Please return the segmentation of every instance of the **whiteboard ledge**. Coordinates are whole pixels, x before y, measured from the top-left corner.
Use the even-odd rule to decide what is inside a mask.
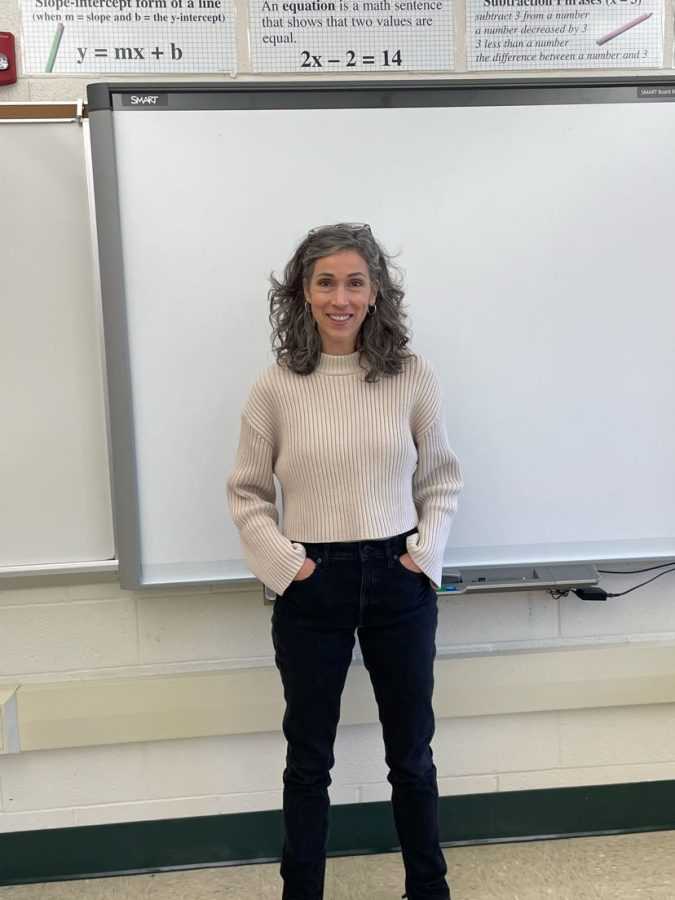
[[[117,573],[119,569],[118,559],[56,564],[30,565],[9,567],[0,565],[0,579],[5,577],[53,575],[97,573]]]
[[[541,567],[580,566],[629,565],[652,563],[675,563],[675,537],[659,539],[641,539],[609,541],[571,542],[561,544],[547,543],[482,547],[448,547],[445,552],[443,566],[445,572],[460,570],[470,576],[477,570],[486,568],[503,570],[505,575],[516,566]],[[140,573],[127,580],[122,572],[121,585],[124,589],[135,590],[160,588],[178,590],[182,587],[205,585],[250,585],[257,581],[244,559],[186,561],[185,562],[141,564]],[[520,589],[534,589],[529,584]]]

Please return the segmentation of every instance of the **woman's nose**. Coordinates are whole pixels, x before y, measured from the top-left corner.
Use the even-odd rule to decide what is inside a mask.
[[[346,305],[347,301],[347,293],[345,285],[337,285],[334,298],[335,303],[339,305]]]

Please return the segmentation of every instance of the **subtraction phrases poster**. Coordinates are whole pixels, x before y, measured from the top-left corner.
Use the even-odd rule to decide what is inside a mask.
[[[467,0],[467,66],[470,70],[571,69],[658,67],[662,65],[663,19],[663,0]]]

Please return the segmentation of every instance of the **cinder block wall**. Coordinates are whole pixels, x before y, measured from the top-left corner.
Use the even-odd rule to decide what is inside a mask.
[[[125,592],[113,581],[84,584],[14,583],[4,589],[0,580],[0,685],[8,685],[209,671],[250,666],[274,667],[269,631],[271,607],[263,605],[260,587],[234,591],[215,588],[164,592]],[[280,729],[269,732],[0,754],[0,832],[280,808],[285,746]],[[438,719],[434,750],[442,794],[450,794],[666,779],[675,778],[675,704],[662,703]],[[665,577],[641,591],[604,603],[584,603],[574,597],[558,600],[540,593],[444,598],[440,601],[438,656],[500,654],[521,650],[648,642],[655,645],[675,639],[675,578]],[[339,729],[331,795],[336,804],[389,798],[378,723],[344,726]],[[16,85],[0,89],[0,102],[85,99],[87,81],[125,79],[44,77],[20,78]],[[15,32],[20,50],[20,14],[17,0],[0,0],[0,29]],[[250,78],[245,39],[246,9],[239,17],[240,42],[239,79]],[[672,58],[673,7],[666,4],[666,61]],[[458,41],[463,39],[463,12],[457,9]],[[607,580],[610,588],[626,583],[616,576]],[[199,75],[199,81],[226,79]],[[542,77],[556,77],[565,73],[547,72]]]
[[[16,587],[0,592],[0,684],[32,685],[65,681],[204,672],[229,668],[274,667],[269,631],[270,607],[263,604],[260,588],[233,591],[215,588],[152,593],[121,591],[115,582],[66,586]],[[270,732],[24,752],[0,756],[0,831],[7,831],[280,808],[285,746],[280,729]],[[434,748],[442,795],[546,787],[670,779],[675,777],[675,704],[655,704],[438,719]],[[559,600],[537,593],[441,598],[438,640],[439,660],[452,656],[497,655],[522,650],[604,646],[639,642],[655,647],[675,637],[675,588],[667,576],[642,591],[605,603],[585,603],[573,597]],[[374,717],[371,723],[339,728],[331,794],[335,804],[387,799],[389,795],[379,725]],[[437,679],[437,697],[451,686]],[[580,705],[585,688],[579,684]],[[620,577],[608,581],[619,586]]]

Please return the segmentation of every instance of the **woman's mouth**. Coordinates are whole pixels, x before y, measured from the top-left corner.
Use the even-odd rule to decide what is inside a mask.
[[[329,319],[337,324],[343,324],[349,321],[353,316],[353,314],[328,314]]]

